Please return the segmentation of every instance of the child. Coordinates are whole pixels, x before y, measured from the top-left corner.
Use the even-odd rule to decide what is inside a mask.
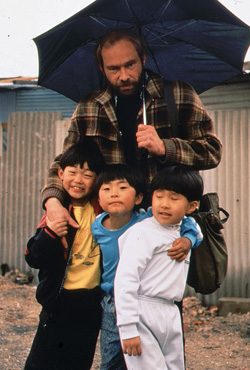
[[[191,214],[197,207],[203,192],[203,180],[197,172],[177,166],[178,167],[168,167],[159,172],[154,178],[151,185],[152,201],[152,217],[145,219],[132,227],[119,238],[120,261],[117,269],[115,281],[115,299],[117,314],[117,324],[119,328],[123,351],[128,370],[133,369],[140,370],[153,369],[184,370],[184,365],[183,343],[180,313],[173,301],[180,301],[183,297],[189,265],[189,252],[184,261],[179,262],[170,258],[167,252],[175,240],[180,237],[180,228],[186,214]]]
[[[65,205],[79,225],[78,229],[70,227],[64,219],[52,222],[44,216],[41,220],[35,235],[28,242],[25,254],[26,262],[33,268],[39,269],[39,283],[36,294],[37,300],[42,306],[39,325],[30,353],[26,361],[25,370],[82,370],[91,368],[97,339],[100,327],[101,314],[100,263],[100,253],[99,246],[94,242],[91,232],[91,225],[99,211],[98,201],[93,199],[92,195],[96,178],[104,164],[102,155],[98,147],[91,139],[86,137],[82,142],[71,147],[64,153],[60,161],[59,176],[68,195]],[[67,235],[68,250],[64,249],[60,237]]]
[[[101,287],[105,294],[102,302],[103,314],[102,318],[100,342],[101,356],[101,370],[114,369],[118,370],[127,369],[121,347],[118,329],[116,325],[116,317],[114,303],[114,279],[119,258],[118,239],[128,228],[145,218],[153,216],[150,209],[147,213],[142,209],[139,213],[134,212],[134,207],[139,206],[143,198],[146,187],[144,179],[140,173],[135,169],[124,165],[111,165],[106,167],[98,177],[96,187],[98,194],[100,205],[105,212],[96,218],[92,226],[92,233],[97,243],[99,243],[101,248],[103,269],[102,276]],[[196,242],[196,236],[198,232],[193,221],[187,220],[183,226],[183,234],[186,230],[185,236]],[[186,238],[181,238],[176,242],[179,247],[179,258],[183,259],[190,249],[190,240]],[[136,249],[136,245],[132,246]]]

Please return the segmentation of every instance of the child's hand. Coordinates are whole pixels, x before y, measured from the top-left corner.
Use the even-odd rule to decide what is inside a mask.
[[[142,351],[140,343],[140,336],[132,338],[123,340],[122,343],[123,354],[128,354],[129,356],[133,355],[134,356],[138,355],[139,356],[141,355]]]
[[[46,217],[46,223],[49,228],[59,237],[61,237],[67,235],[68,229],[68,222],[64,219],[59,219],[54,221],[50,221],[48,217]]]
[[[183,261],[185,259],[191,248],[191,242],[188,238],[184,237],[182,237],[177,239],[176,239],[173,244],[173,247],[168,250],[168,254],[171,259],[175,259],[179,262]]]

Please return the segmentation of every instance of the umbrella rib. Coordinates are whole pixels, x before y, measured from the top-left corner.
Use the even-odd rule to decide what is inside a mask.
[[[128,0],[124,0],[124,1],[127,6],[127,7],[131,14],[134,19],[134,21],[137,25],[138,26],[139,26],[138,19],[132,9],[128,2]],[[138,27],[139,29],[141,28],[139,27]]]
[[[146,26],[145,25],[145,29],[147,29],[147,34],[151,33],[151,35],[155,36],[155,39],[160,39],[163,43],[168,44],[168,43],[163,40],[162,41],[162,36],[163,37],[167,36],[176,31],[178,31],[186,27],[187,27],[196,22],[196,20],[193,20],[184,25],[179,27],[172,30],[167,30],[169,31],[159,36],[154,32],[153,27],[154,26],[150,26],[150,28]],[[154,41],[153,39],[152,41]]]
[[[95,17],[94,16],[90,16],[91,19],[100,24],[103,26],[107,26],[105,24]]]
[[[173,0],[169,0],[164,6],[164,7],[161,14],[159,18],[155,19],[155,21],[152,25],[153,28],[157,22],[158,23],[159,23],[161,18],[164,14],[166,10],[170,5],[172,1]],[[149,32],[151,32],[150,29]]]

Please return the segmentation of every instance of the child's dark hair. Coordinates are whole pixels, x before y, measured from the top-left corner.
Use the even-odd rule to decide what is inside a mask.
[[[81,141],[67,149],[62,155],[59,165],[63,171],[67,166],[74,166],[79,164],[81,169],[86,161],[88,165],[89,170],[93,171],[98,175],[102,169],[105,163],[104,158],[96,142],[90,137],[85,136]]]
[[[151,183],[151,194],[157,190],[166,190],[173,191],[180,194],[184,195],[189,201],[199,201],[203,193],[203,180],[199,173],[186,167],[180,166],[171,166],[165,168],[157,173],[153,179]]]
[[[106,184],[116,180],[124,179],[128,182],[130,186],[134,188],[136,192],[136,195],[143,194],[143,197],[146,197],[146,182],[143,176],[138,169],[128,165],[122,164],[115,164],[111,165],[106,165],[101,172],[98,177],[96,182],[96,186],[95,188],[97,196],[100,188],[103,184]]]

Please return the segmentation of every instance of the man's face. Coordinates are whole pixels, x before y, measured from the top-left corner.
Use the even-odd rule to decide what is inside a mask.
[[[145,56],[142,62],[136,50],[134,44],[130,41],[125,39],[118,42],[111,46],[102,48],[103,70],[102,72],[104,73],[108,81],[115,91],[119,94],[125,96],[131,96],[139,89],[142,82],[143,68],[145,61]]]

